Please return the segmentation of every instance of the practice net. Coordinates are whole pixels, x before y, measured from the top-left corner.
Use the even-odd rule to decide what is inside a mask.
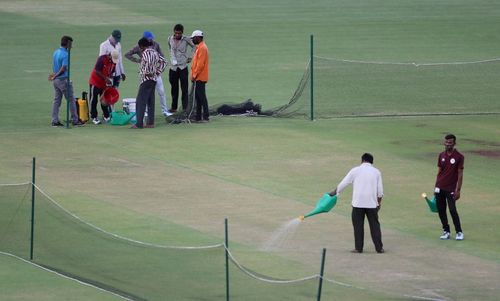
[[[388,116],[484,114],[500,114],[500,103],[498,99],[500,92],[499,80],[500,59],[465,62],[437,63],[395,63],[346,60],[314,56],[313,65],[313,109],[314,118],[324,118],[358,116]],[[263,112],[263,114],[279,117],[311,117],[311,65],[309,64],[294,94],[286,104]]]
[[[239,262],[234,254],[222,243],[204,246],[186,247],[156,245],[126,238],[106,231],[82,219],[64,208],[55,200],[35,186],[35,215],[33,259],[32,263],[65,276],[107,291],[126,300],[224,300],[226,296],[225,250],[229,255],[230,300],[311,300],[316,298],[320,275],[314,275],[293,279],[291,270],[279,265],[286,261],[263,253],[262,258],[267,257],[266,265],[275,267],[276,275],[268,276],[259,273]],[[30,261],[32,186],[31,182],[11,185],[0,185],[0,253],[6,253]],[[347,295],[352,286],[324,278],[324,286],[322,294],[326,299],[340,293]],[[251,257],[256,258],[255,250],[247,250],[246,253],[254,253]],[[280,268],[285,272],[279,272]]]

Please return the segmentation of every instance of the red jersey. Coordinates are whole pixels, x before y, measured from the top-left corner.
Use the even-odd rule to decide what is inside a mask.
[[[102,73],[106,77],[111,77],[115,69],[115,65],[109,55],[103,55],[98,57],[97,61],[90,75],[89,84],[94,86],[100,89],[106,89],[106,80],[97,75],[96,70]]]
[[[438,164],[437,164],[440,169],[439,173],[438,173],[435,186],[445,191],[449,192],[453,192],[455,191],[458,179],[458,173],[460,169],[464,170],[464,156],[455,149],[450,155],[445,151],[439,154],[438,160]]]

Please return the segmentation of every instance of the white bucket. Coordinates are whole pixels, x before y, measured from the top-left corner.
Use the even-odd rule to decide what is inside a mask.
[[[130,113],[136,113],[136,99],[134,98],[125,98],[122,100],[123,106],[123,111]],[[137,119],[136,120],[136,116],[134,116],[131,120],[131,122],[135,124]],[[144,114],[144,118],[146,121],[147,113],[147,109],[146,112]]]
[[[136,99],[134,98],[125,98],[122,100],[123,106],[123,111],[127,112],[128,113],[135,113],[136,111]],[[136,116],[134,116],[131,120],[131,122],[135,124],[136,122]]]

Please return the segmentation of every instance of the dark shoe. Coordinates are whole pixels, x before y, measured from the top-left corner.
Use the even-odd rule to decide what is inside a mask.
[[[377,253],[381,254],[386,252],[385,251],[383,248],[379,250],[377,250]]]
[[[73,126],[82,126],[85,124],[83,123],[79,120],[80,121],[74,122],[73,121]]]
[[[153,124],[148,124],[144,127],[147,128],[153,128],[156,126]]]
[[[138,127],[138,126],[134,124],[134,125],[131,126],[130,129],[142,129],[142,127]]]
[[[173,113],[177,112],[177,109],[172,108],[168,111],[171,113]]]
[[[55,122],[52,122],[52,127],[60,127],[65,126],[59,121]]]
[[[361,251],[356,249],[354,249],[349,252],[354,253],[363,253],[362,249]]]

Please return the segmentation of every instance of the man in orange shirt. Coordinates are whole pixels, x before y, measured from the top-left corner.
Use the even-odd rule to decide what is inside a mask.
[[[193,57],[191,68],[191,80],[194,85],[194,89],[196,105],[196,114],[195,118],[196,122],[209,122],[209,114],[208,103],[205,90],[205,86],[208,81],[209,75],[209,62],[208,49],[204,41],[204,36],[203,32],[199,30],[194,30],[191,36],[193,42],[196,46],[196,50]]]

